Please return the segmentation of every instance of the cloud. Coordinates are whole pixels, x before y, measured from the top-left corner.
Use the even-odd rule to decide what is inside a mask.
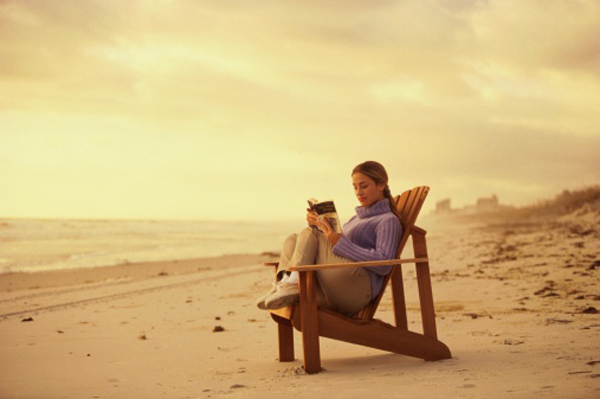
[[[128,212],[157,185],[161,192],[157,204],[168,202],[169,191],[187,199],[178,208],[181,216],[199,209],[189,204],[231,196],[232,190],[244,191],[253,207],[276,210],[281,218],[291,210],[280,205],[295,198],[348,195],[345,178],[354,164],[369,159],[381,160],[390,170],[396,188],[432,182],[432,196],[450,196],[464,202],[494,190],[503,199],[517,201],[561,190],[569,185],[596,181],[600,91],[599,61],[600,5],[595,1],[487,1],[475,0],[283,2],[213,1],[22,1],[0,2],[0,120],[4,145],[0,161],[11,168],[11,188],[41,172],[59,182],[73,195],[70,184],[90,175],[99,191],[124,190],[125,183],[114,185],[110,176],[130,177]],[[29,185],[28,198],[41,190]],[[198,181],[210,181],[208,187],[195,185]],[[103,202],[89,199],[101,208]]]

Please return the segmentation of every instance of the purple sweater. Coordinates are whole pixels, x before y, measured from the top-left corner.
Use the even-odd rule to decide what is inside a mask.
[[[386,198],[366,207],[360,206],[356,207],[356,214],[343,227],[343,235],[333,249],[334,253],[345,258],[355,261],[386,260],[395,258],[400,238],[402,234],[402,227],[398,218],[391,212],[389,202]],[[369,271],[373,298],[378,294],[382,287],[384,278],[391,270],[393,266],[375,266],[366,268]]]

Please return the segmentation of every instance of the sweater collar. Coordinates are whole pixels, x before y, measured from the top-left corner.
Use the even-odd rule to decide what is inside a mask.
[[[359,206],[355,208],[357,214],[359,218],[365,218],[389,212],[391,211],[388,198],[383,198],[385,199],[380,200],[368,207]]]

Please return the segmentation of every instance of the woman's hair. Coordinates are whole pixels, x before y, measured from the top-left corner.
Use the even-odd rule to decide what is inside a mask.
[[[385,184],[384,195],[389,201],[391,211],[398,217],[403,227],[406,226],[402,216],[398,211],[395,202],[388,185],[388,176],[384,166],[377,162],[373,161],[366,161],[356,166],[353,170],[351,176],[357,173],[361,173],[374,180],[376,184],[383,183]]]

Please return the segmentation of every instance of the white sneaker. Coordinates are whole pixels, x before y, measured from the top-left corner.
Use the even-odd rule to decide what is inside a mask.
[[[265,305],[266,309],[271,310],[283,308],[298,302],[299,300],[299,287],[297,282],[292,283],[285,283],[278,286],[276,292],[270,295],[265,301]]]
[[[266,299],[267,299],[273,294],[277,291],[279,285],[281,285],[279,282],[275,283],[276,282],[272,283],[272,287],[269,291],[269,292],[259,298],[256,302],[257,307],[262,310],[266,310],[265,303]]]

